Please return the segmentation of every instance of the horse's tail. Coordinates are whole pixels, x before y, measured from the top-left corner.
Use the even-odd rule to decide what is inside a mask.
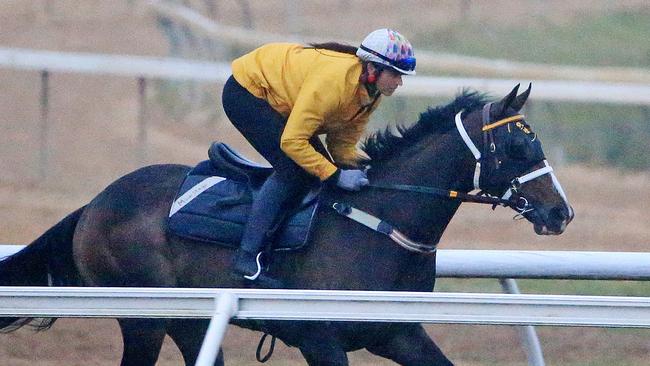
[[[72,241],[74,232],[80,217],[85,206],[71,213],[19,252],[0,260],[0,286],[76,286],[81,285],[81,280],[73,260],[72,249]],[[0,318],[0,332],[9,332],[31,323],[38,330],[49,329],[56,319],[44,319],[37,322],[32,322],[33,318]]]

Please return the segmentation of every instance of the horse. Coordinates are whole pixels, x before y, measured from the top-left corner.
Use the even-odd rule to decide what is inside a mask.
[[[329,205],[322,205],[315,215],[315,223],[307,246],[299,251],[275,253],[268,271],[291,289],[377,290],[384,291],[432,291],[435,283],[436,245],[462,202],[471,201],[506,205],[533,224],[536,233],[542,235],[561,235],[573,218],[574,212],[544,156],[540,141],[520,112],[532,88],[518,94],[519,84],[502,99],[489,103],[490,98],[476,91],[463,90],[449,104],[427,109],[414,124],[376,132],[367,137],[362,144],[371,185],[360,192],[349,192],[325,186],[320,194]],[[70,214],[21,251],[0,262],[0,285],[15,285],[177,287],[245,287],[244,283],[230,274],[232,249],[176,237],[167,232],[167,218],[176,193],[190,167],[171,163],[140,168],[114,181],[87,204]],[[363,349],[402,365],[448,365],[452,364],[420,324],[406,323],[327,322],[306,321],[294,322],[232,320],[235,325],[266,332],[299,349],[309,365],[348,365],[347,352]],[[122,365],[155,365],[165,335],[169,335],[178,347],[186,364],[195,364],[209,320],[175,319],[118,319],[123,339]],[[347,216],[351,209],[360,210],[393,225],[393,233],[374,231]],[[28,323],[29,319],[1,318],[0,328],[12,329]],[[215,365],[223,365],[223,353],[220,349]],[[471,195],[478,188],[481,194]]]

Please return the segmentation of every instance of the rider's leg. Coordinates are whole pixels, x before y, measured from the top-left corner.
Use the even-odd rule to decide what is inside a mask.
[[[311,185],[319,179],[310,175],[287,156],[280,148],[280,140],[287,119],[272,108],[265,100],[258,98],[251,94],[231,77],[225,85],[222,98],[224,110],[233,124],[251,144],[274,168],[275,172],[262,187],[254,202],[248,222],[245,228],[242,243],[242,248],[236,254],[234,260],[236,272],[245,275],[247,279],[271,280],[260,271],[261,267],[256,259],[265,242],[265,235],[275,222],[278,212],[289,208],[300,201]],[[317,138],[313,138],[309,141],[315,149],[324,154],[328,153]],[[271,286],[280,284],[275,281]]]
[[[267,234],[277,222],[281,212],[290,210],[299,202],[309,189],[308,185],[295,178],[289,179],[276,172],[271,175],[263,185],[252,206],[248,221],[245,227],[240,249],[236,253],[234,261],[234,270],[249,280],[258,280],[262,283],[277,287],[282,285],[275,280],[262,273],[262,267],[259,261],[259,256],[267,240]]]

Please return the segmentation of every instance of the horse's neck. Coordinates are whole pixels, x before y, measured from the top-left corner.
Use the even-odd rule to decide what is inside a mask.
[[[474,166],[474,160],[461,138],[452,132],[448,134],[428,137],[406,150],[396,157],[378,167],[376,173],[370,176],[371,182],[386,184],[404,184],[466,191],[471,189],[471,182]],[[400,192],[394,191],[389,192],[383,191],[380,198],[375,191],[371,193],[376,211],[385,213],[402,230],[414,239],[429,242],[437,242],[458,208],[459,202],[444,198],[428,196],[421,193]]]

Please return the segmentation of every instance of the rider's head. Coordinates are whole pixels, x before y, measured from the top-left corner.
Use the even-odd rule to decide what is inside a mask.
[[[391,96],[397,88],[402,85],[401,75],[414,75],[416,63],[412,46],[406,38],[394,30],[383,28],[371,32],[362,42],[357,50],[356,54],[364,63],[364,73],[362,81],[369,86],[369,90],[373,89],[387,96]],[[389,72],[382,72],[385,70]]]
[[[396,31],[384,28],[371,32],[361,43],[356,54],[362,61],[371,62],[389,67],[401,74],[410,75],[415,75],[416,60],[414,56],[413,48],[409,41],[402,35]]]

